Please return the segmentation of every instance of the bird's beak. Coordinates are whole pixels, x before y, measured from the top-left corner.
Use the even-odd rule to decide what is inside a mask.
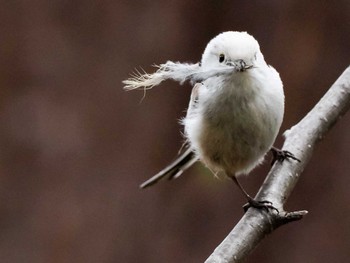
[[[243,72],[247,70],[248,69],[250,69],[254,66],[252,65],[247,65],[247,64],[244,60],[240,59],[232,61],[228,61],[225,63],[229,66],[231,66],[235,67],[235,69],[239,72]]]

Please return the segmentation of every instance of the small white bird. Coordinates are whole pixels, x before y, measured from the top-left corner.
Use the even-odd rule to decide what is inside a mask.
[[[202,162],[214,173],[223,172],[235,182],[247,198],[249,206],[275,209],[269,201],[258,201],[249,196],[237,180],[238,176],[248,173],[263,161],[265,155],[269,150],[273,151],[275,159],[282,160],[288,157],[297,160],[290,152],[277,150],[273,145],[281,125],[284,112],[284,101],[283,84],[277,71],[266,63],[262,54],[258,43],[252,36],[245,32],[230,32],[221,33],[209,42],[202,56],[201,62],[196,64],[188,64],[176,63],[169,61],[165,64],[158,66],[158,71],[152,74],[136,74],[133,78],[123,81],[127,90],[144,87],[146,89],[160,84],[163,80],[172,79],[182,83],[187,80],[191,81],[194,85],[186,117],[181,121],[184,126],[187,148],[174,162],[140,186],[142,188],[152,185],[164,177],[175,178],[198,160]]]

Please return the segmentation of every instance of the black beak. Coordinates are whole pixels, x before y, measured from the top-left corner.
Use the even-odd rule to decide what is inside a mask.
[[[227,63],[226,64],[230,66],[234,66],[238,72],[243,72],[253,67],[253,65],[247,65],[245,61],[241,59],[237,59],[239,60],[231,61],[227,61]]]

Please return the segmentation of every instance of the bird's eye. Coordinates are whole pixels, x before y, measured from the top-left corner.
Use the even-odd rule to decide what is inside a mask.
[[[224,62],[225,58],[225,55],[224,54],[220,54],[219,57],[219,61],[220,63]]]

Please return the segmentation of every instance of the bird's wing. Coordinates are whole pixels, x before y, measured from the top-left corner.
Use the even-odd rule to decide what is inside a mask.
[[[203,84],[201,83],[196,83],[192,89],[190,100],[187,112],[187,117],[191,117],[189,115],[194,112],[198,108],[199,90]]]

